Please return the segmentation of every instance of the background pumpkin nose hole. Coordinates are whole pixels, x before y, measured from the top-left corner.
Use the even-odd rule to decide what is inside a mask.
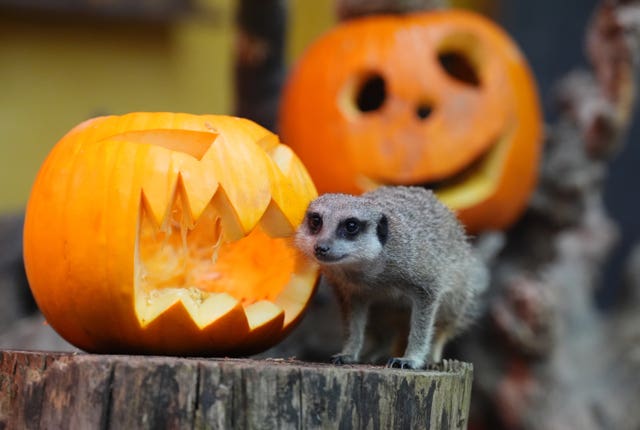
[[[432,113],[433,109],[431,105],[426,103],[423,103],[418,105],[416,109],[416,114],[419,119],[424,120],[428,118]]]
[[[438,54],[438,59],[441,65],[447,74],[454,79],[465,84],[476,87],[480,87],[480,80],[475,66],[465,54],[461,52],[451,51],[446,51]]]
[[[384,78],[378,74],[374,74],[367,77],[362,83],[357,92],[356,99],[356,105],[359,111],[364,112],[369,112],[377,110],[383,105],[386,98],[386,84]]]

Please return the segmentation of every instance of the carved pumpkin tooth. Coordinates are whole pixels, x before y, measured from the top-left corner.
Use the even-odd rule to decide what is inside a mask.
[[[275,237],[274,233],[291,234],[305,211],[301,208],[318,195],[301,162],[287,149],[283,149],[276,136],[249,120],[222,116],[161,113],[134,113],[122,116],[97,118],[72,129],[53,149],[36,178],[28,204],[24,232],[25,267],[35,299],[50,325],[72,344],[89,351],[203,355],[231,355],[268,348],[280,340],[300,318],[314,290],[318,274],[317,267],[306,263],[289,245],[288,237]]]

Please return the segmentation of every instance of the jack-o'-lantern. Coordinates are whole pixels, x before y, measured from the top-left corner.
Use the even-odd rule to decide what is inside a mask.
[[[421,185],[434,189],[439,197],[459,214],[469,231],[506,228],[517,218],[525,206],[536,182],[541,139],[541,115],[534,81],[524,58],[505,32],[488,20],[471,12],[453,10],[403,15],[379,15],[345,22],[330,31],[310,46],[294,67],[285,86],[280,113],[280,137],[293,148],[307,167],[320,192],[360,193],[382,184]]]
[[[35,298],[48,323],[69,342],[86,351],[194,355],[242,354],[262,350],[278,342],[300,318],[315,288],[317,269],[293,251],[289,237],[303,217],[306,206],[316,195],[315,188],[299,159],[269,131],[248,120],[224,116],[159,113],[136,113],[92,119],[74,128],[55,145],[39,171],[28,202],[24,231],[24,257],[27,276]]]

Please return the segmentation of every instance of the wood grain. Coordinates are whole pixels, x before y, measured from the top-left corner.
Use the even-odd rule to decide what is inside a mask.
[[[220,359],[188,359],[184,358],[0,351],[0,429],[26,428],[138,429],[187,428],[228,429],[294,429],[353,428],[384,429],[395,428],[466,429],[471,392],[472,365],[459,362],[445,362],[429,371],[409,371],[370,366],[337,366],[280,360]]]

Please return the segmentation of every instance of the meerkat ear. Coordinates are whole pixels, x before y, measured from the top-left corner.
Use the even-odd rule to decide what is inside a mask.
[[[386,242],[388,237],[388,220],[386,215],[382,214],[381,218],[378,221],[376,228],[376,232],[379,240],[382,245],[385,245]]]

